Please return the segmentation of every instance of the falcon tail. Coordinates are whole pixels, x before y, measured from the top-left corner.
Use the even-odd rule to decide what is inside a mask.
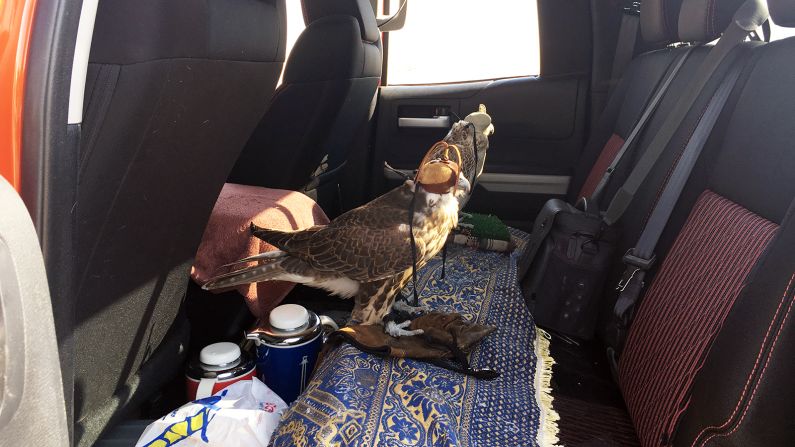
[[[271,251],[262,253],[235,261],[234,262],[222,265],[221,267],[229,267],[240,264],[247,263],[255,261],[262,261],[273,260],[282,257],[286,256],[286,254],[280,250]]]
[[[291,246],[298,242],[303,241],[310,237],[320,227],[313,227],[305,230],[295,231],[286,231],[272,230],[265,228],[258,227],[252,222],[249,228],[251,235],[272,245],[280,250],[289,251]]]
[[[286,273],[282,267],[280,261],[275,261],[238,270],[211,278],[208,282],[203,285],[201,289],[208,290],[215,290],[233,287],[245,284],[275,280],[279,280]]]

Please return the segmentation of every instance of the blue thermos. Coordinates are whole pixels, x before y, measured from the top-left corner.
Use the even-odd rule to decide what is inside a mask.
[[[262,381],[288,404],[294,401],[304,390],[308,383],[324,341],[323,324],[336,329],[334,322],[329,318],[324,316],[320,317],[302,306],[293,304],[286,304],[278,307],[271,311],[268,322],[260,326],[257,331],[248,334],[247,338],[254,340],[256,345],[258,378]]]

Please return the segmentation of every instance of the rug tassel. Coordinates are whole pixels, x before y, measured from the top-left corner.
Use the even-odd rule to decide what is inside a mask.
[[[536,391],[541,411],[540,412],[539,431],[537,440],[540,447],[559,447],[558,442],[558,438],[559,428],[557,423],[560,418],[558,414],[553,407],[553,402],[551,382],[552,376],[552,369],[555,362],[550,353],[550,335],[540,328],[536,328],[536,354],[537,358],[536,379]]]

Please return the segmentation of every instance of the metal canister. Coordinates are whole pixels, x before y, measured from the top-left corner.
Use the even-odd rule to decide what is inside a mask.
[[[198,358],[189,363],[186,373],[186,390],[189,401],[209,397],[234,383],[244,380],[250,380],[254,378],[256,373],[255,361],[234,343],[223,342],[209,345],[202,349]]]
[[[249,333],[247,337],[256,343],[258,377],[286,402],[291,403],[301,394],[308,383],[323,343],[323,321],[328,317],[321,317],[299,305],[290,304],[280,306],[271,311],[268,322],[261,325],[256,332]]]

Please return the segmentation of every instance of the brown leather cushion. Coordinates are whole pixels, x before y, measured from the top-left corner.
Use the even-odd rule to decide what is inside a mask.
[[[261,227],[286,231],[303,229],[316,225],[325,225],[330,221],[323,211],[312,199],[298,192],[227,183],[220,194],[202,238],[190,276],[197,284],[202,285],[213,276],[231,270],[222,266],[240,259],[276,249],[274,247],[250,235],[249,228],[251,222]],[[278,282],[267,282],[240,286],[235,289],[245,297],[250,310],[258,318],[265,318],[271,310],[278,305],[294,287],[294,283]],[[240,264],[233,267],[240,268],[248,265]]]

